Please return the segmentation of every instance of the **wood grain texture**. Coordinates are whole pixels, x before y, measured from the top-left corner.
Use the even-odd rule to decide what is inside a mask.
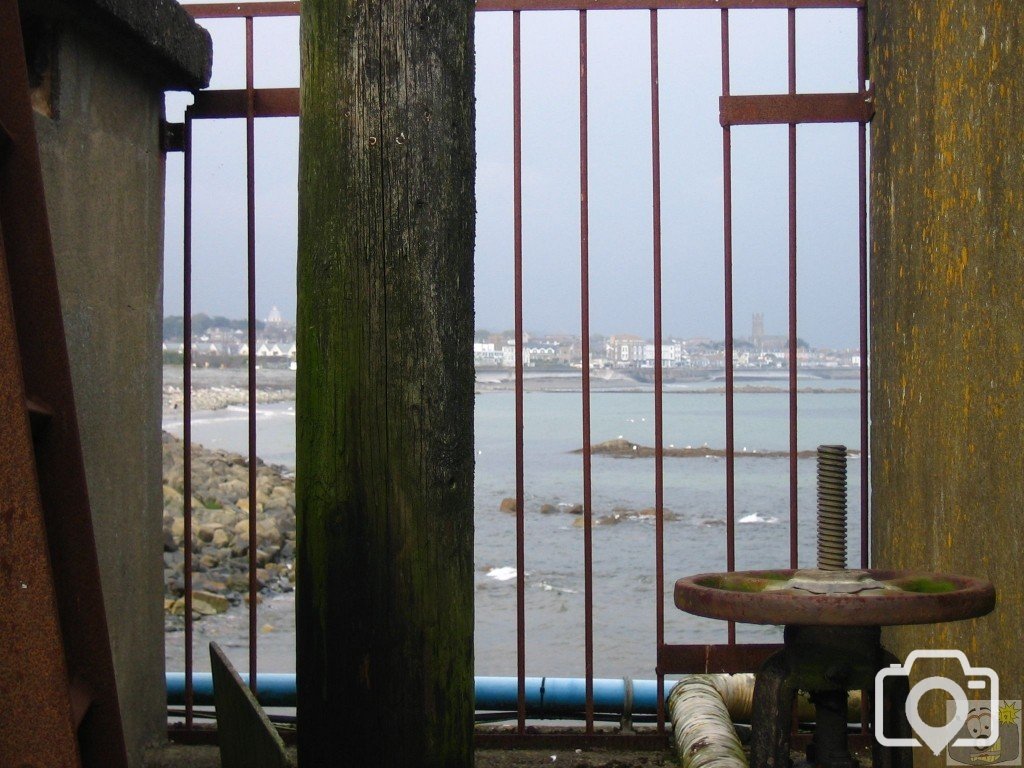
[[[374,0],[370,2],[312,0],[302,3],[299,233],[297,431],[299,761],[303,765],[472,766],[473,682],[473,367],[472,363],[474,198],[472,3],[429,0]]]
[[[875,567],[948,571],[990,578],[997,588],[997,607],[990,616],[977,620],[889,632],[886,641],[902,656],[914,648],[960,648],[976,664],[993,667],[1001,677],[1003,698],[1024,697],[1024,674],[1017,647],[1024,610],[1024,587],[1018,571],[1024,533],[1020,520],[1024,491],[1024,301],[1024,106],[1020,92],[1024,70],[1024,5],[1001,0],[908,0],[872,4],[869,13],[870,61],[877,97],[871,149],[871,373],[873,548]],[[916,765],[943,765],[945,760],[915,749]],[[945,713],[923,713],[929,722],[945,722]]]
[[[282,738],[221,648],[215,643],[210,642],[209,647],[214,693],[220,761],[221,768],[292,768]]]

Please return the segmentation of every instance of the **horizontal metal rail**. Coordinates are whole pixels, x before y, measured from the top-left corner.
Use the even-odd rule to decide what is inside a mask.
[[[476,10],[480,12],[537,11],[684,10],[725,10],[852,9],[865,7],[866,0],[477,0]],[[185,7],[195,19],[288,17],[299,15],[300,2],[280,2],[214,3],[192,4]]]
[[[865,123],[871,120],[874,113],[873,98],[872,94],[854,93],[828,93],[824,94],[738,95],[720,96],[720,122],[721,126],[756,125],[790,125],[816,123]]]
[[[247,118],[249,106],[249,93],[245,89],[227,90],[201,91],[196,94],[194,103],[189,108],[189,116],[194,119]],[[254,117],[299,117],[299,88],[268,88],[252,90]]]
[[[477,12],[494,11],[589,11],[632,10],[636,11],[673,10],[777,10],[800,9],[849,9],[865,7],[865,0],[649,0],[477,0],[476,8]]]
[[[823,94],[777,94],[720,97],[720,123],[724,126],[777,124],[782,125],[818,123],[865,123],[871,120],[874,113],[872,94],[850,93]],[[192,119],[218,119],[243,118],[247,116],[248,94],[244,89],[197,92],[194,104],[189,108]],[[254,117],[299,117],[299,88],[268,88],[253,90]]]

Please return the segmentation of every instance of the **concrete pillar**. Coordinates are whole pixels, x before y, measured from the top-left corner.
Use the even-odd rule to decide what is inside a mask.
[[[175,3],[157,4],[136,0],[113,3],[78,2],[70,6],[36,0],[22,0],[22,14],[41,163],[109,632],[129,764],[141,767],[145,746],[165,738],[163,574],[162,570],[161,333],[163,311],[164,157],[160,142],[164,89],[200,88],[208,82],[212,55],[210,37]]]

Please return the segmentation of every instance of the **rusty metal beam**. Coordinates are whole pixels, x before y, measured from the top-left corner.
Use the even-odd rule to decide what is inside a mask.
[[[7,275],[3,236],[0,230],[0,425],[0,454],[5,458],[0,464],[0,648],[0,765],[32,764],[41,768],[81,765],[73,724],[66,665],[48,553],[42,506],[35,480],[31,435],[22,384],[20,356],[14,322],[14,312]]]
[[[874,112],[873,96],[869,93],[828,93],[824,94],[734,95],[720,96],[720,124],[724,127],[739,125],[791,124],[816,123],[865,123],[870,121]]]
[[[190,118],[197,119],[247,118],[249,112],[248,95],[246,89],[203,91],[196,93],[194,104],[188,108]],[[254,117],[299,117],[299,88],[254,89]]]
[[[51,242],[16,0],[0,0],[0,122],[10,138],[0,173],[0,213],[4,255],[0,262],[0,355],[0,457],[0,670],[0,765],[78,765],[123,768],[127,764],[101,588]],[[78,753],[74,754],[75,724],[78,720]],[[35,429],[30,432],[29,413],[36,412]]]

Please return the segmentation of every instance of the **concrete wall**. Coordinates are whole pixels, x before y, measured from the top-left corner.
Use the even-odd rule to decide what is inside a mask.
[[[54,101],[56,120],[37,115],[36,122],[52,233],[116,676],[130,762],[140,766],[143,746],[164,736],[166,722],[163,679],[162,526],[160,426],[164,160],[159,147],[159,125],[163,107],[162,92],[115,60],[108,46],[67,30],[58,36],[57,85]]]
[[[993,667],[1001,677],[1003,698],[1024,698],[1024,668],[1019,649],[1024,606],[1020,561],[1024,546],[1024,113],[1024,7],[1016,0],[904,0],[872,3],[869,12],[871,74],[877,88],[877,115],[872,126],[871,213],[871,352],[872,482],[874,498],[873,553],[876,566],[957,572],[991,578],[998,591],[997,609],[985,619],[891,631],[886,639],[901,656],[914,648],[962,648],[974,663]],[[945,765],[945,760],[917,749],[915,765]],[[932,723],[946,722],[945,713],[931,712]]]
[[[212,58],[211,37],[173,0],[19,0],[47,201],[115,672],[130,766],[142,766],[144,747],[166,738],[162,548],[161,359],[164,163],[159,139],[165,89],[202,89],[209,81]]]

